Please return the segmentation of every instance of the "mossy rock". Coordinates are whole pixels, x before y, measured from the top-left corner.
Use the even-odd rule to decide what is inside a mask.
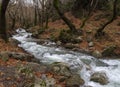
[[[107,46],[103,51],[102,54],[103,56],[107,56],[114,55],[114,50],[117,48],[116,45],[109,45],[111,46]]]
[[[62,30],[60,33],[59,37],[58,37],[61,42],[64,43],[74,43],[74,44],[82,42],[82,37],[77,35],[78,34],[74,34],[69,30]]]
[[[80,76],[76,74],[76,75],[71,76],[70,78],[66,80],[66,87],[80,87],[80,84],[82,86],[85,82]]]
[[[1,52],[0,54],[0,58],[5,62],[7,62],[9,60],[9,56],[8,52]]]
[[[101,85],[105,85],[109,83],[107,75],[103,72],[97,72],[93,73],[90,79],[90,80],[101,84]]]
[[[34,78],[33,70],[32,67],[27,66],[29,65],[24,66],[26,65],[18,65],[17,68],[17,72],[22,74],[26,77],[32,79]]]
[[[50,65],[49,66],[50,71],[55,74],[58,75],[60,75],[66,77],[70,77],[72,74],[70,68],[69,68],[67,63],[66,63],[57,62],[53,63]]]
[[[93,56],[97,58],[101,58],[102,57],[102,53],[97,50],[95,50],[94,52],[93,50],[92,56]]]
[[[59,38],[62,43],[67,43],[72,41],[73,37],[74,36],[70,33],[67,32],[69,31],[63,30],[60,32]]]

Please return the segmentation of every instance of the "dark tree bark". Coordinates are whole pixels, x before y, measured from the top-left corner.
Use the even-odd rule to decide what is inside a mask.
[[[17,12],[16,10],[14,14],[14,11],[13,13],[9,11],[8,12],[10,19],[11,17],[12,22],[11,29],[14,29],[16,22],[16,12]]]
[[[45,25],[45,29],[49,28],[48,27],[48,23],[49,15],[46,9],[46,16]]]
[[[37,24],[37,6],[35,6],[35,14],[34,25],[35,27]]]
[[[0,9],[1,9],[0,12],[0,37],[6,41],[7,42],[8,41],[6,27],[6,20],[5,15],[8,4],[10,0],[2,0],[2,3]]]
[[[12,19],[12,24],[11,29],[14,29],[16,21],[15,19]]]
[[[74,0],[74,2],[72,8],[72,13],[75,17],[79,17],[78,18],[86,15],[88,11],[90,3],[91,0]]]
[[[59,8],[59,2],[61,1],[57,0],[53,0],[53,4],[57,12],[63,21],[67,24],[69,28],[73,33],[77,32],[77,31],[75,27],[69,19],[64,16],[64,15]]]
[[[92,0],[88,6],[89,8],[88,9],[88,13],[84,20],[83,20],[81,25],[80,28],[80,29],[84,29],[83,28],[85,25],[87,21],[87,19],[88,21],[92,13],[96,8],[96,7],[98,4],[98,0]]]
[[[114,21],[115,18],[116,20],[117,12],[117,0],[114,0],[113,5],[113,14],[110,20],[103,25],[103,26],[98,29],[95,35],[96,39],[97,38],[104,34],[103,30],[104,30],[106,26]]]

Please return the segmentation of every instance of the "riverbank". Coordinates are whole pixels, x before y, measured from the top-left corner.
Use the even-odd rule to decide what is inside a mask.
[[[37,59],[33,56],[25,51],[21,48],[17,46],[19,42],[14,39],[10,40],[10,42],[9,43],[5,43],[4,41],[0,39],[0,74],[0,87],[35,87],[48,87],[52,86],[57,87],[66,87],[71,85],[76,85],[76,87],[77,87],[84,84],[84,80],[77,74],[71,72],[67,65],[65,65],[61,63],[56,63],[49,65],[51,64],[44,64],[40,62],[41,61]],[[59,68],[64,68],[59,71],[59,73],[55,73],[57,72],[56,65]],[[71,83],[68,81],[72,81],[72,82]],[[75,80],[73,81],[71,80]]]
[[[101,37],[96,39],[94,36],[96,29],[98,29],[102,23],[107,21],[104,17],[100,19],[99,17],[100,15],[104,15],[99,12],[98,12],[89,19],[83,30],[83,34],[81,35],[72,35],[65,32],[69,29],[68,28],[65,23],[61,20],[57,20],[53,22],[49,22],[49,28],[45,30],[45,32],[39,34],[39,26],[36,26],[29,29],[28,31],[33,33],[33,37],[40,39],[46,40],[50,40],[54,42],[59,46],[62,46],[66,48],[71,50],[78,51],[90,54],[96,57],[101,58],[109,58],[107,57],[116,58],[120,58],[120,29],[119,22],[120,17],[119,17],[112,23],[107,26],[104,32],[105,32],[105,35]],[[81,23],[81,19],[80,21],[78,18],[76,18],[69,13],[66,13],[66,16],[73,21],[73,22],[78,29]],[[64,37],[60,37],[60,33],[64,30],[65,30],[61,36],[63,36]],[[100,20],[96,20],[97,16]],[[69,40],[72,39],[72,41]]]
[[[64,49],[59,48],[54,46],[56,44],[52,43],[49,43],[49,42],[43,45],[41,45],[37,44],[36,40],[39,41],[38,39],[32,39],[31,37],[31,33],[27,33],[24,29],[18,29],[17,31],[18,33],[12,37],[15,39],[9,38],[10,42],[6,44],[2,40],[1,43],[1,52],[2,50],[4,51],[0,53],[1,56],[0,61],[0,70],[1,84],[0,82],[1,87],[7,87],[8,84],[9,86],[10,87],[19,87],[17,86],[24,87],[22,86],[31,87],[29,86],[38,87],[42,87],[40,86],[46,87],[50,87],[51,85],[57,87],[78,87],[81,85],[84,87],[88,87],[90,86],[95,87],[99,86],[100,87],[114,87],[114,83],[116,83],[116,86],[119,87],[119,83],[117,79],[120,77],[116,77],[116,74],[119,74],[119,60],[99,60],[90,56],[72,51]],[[31,55],[33,55],[37,58],[37,60]],[[26,51],[31,54],[28,54],[24,51]],[[13,49],[8,49],[10,48],[15,48]],[[19,47],[21,47],[24,49],[19,48]],[[111,73],[113,74],[111,77]],[[19,44],[18,48],[17,46]],[[4,48],[2,47],[5,46]],[[113,80],[116,79],[115,81]]]
[[[89,86],[96,87],[115,87],[113,86],[119,87],[119,79],[120,77],[118,77],[119,75],[116,77],[117,76],[115,75],[120,73],[119,69],[120,65],[120,60],[118,59],[98,59],[88,55],[80,53],[81,52],[76,52],[68,50],[61,48],[56,47],[54,46],[55,44],[48,41],[49,42],[42,44],[44,45],[37,44],[39,40],[37,39],[37,43],[35,38],[31,38],[31,33],[26,32],[25,30],[20,28],[17,31],[18,34],[14,35],[13,38],[21,42],[21,43],[19,46],[23,48],[25,50],[31,54],[32,54],[37,58],[41,60],[41,62],[45,64],[49,64],[50,67],[51,65],[51,70],[49,66],[47,69],[49,70],[49,69],[56,74],[64,76],[62,75],[64,75],[68,77],[70,76],[70,78],[64,79],[66,82],[66,87],[69,85],[68,87],[74,87],[72,86],[79,87],[80,84],[83,84],[84,81],[85,83],[83,87]],[[74,74],[71,75],[71,73],[67,71],[72,71],[72,73],[78,73],[80,75],[78,76],[74,75]],[[82,79],[80,78],[81,76],[82,78]]]

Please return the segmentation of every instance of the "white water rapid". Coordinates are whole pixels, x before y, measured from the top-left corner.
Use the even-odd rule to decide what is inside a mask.
[[[94,87],[120,87],[120,60],[116,59],[115,60],[109,59],[111,60],[105,60],[99,59],[99,60],[91,56],[84,54],[67,50],[66,49],[49,46],[46,46],[40,45],[35,42],[33,42],[32,38],[29,36],[33,35],[31,33],[27,33],[24,29],[18,29],[17,32],[19,34],[14,35],[13,38],[16,39],[22,43],[18,45],[27,51],[28,52],[32,54],[42,62],[47,63],[59,62],[63,62],[68,63],[71,69],[73,69],[73,71],[80,73],[82,77],[85,81],[85,85],[88,85]],[[105,72],[109,78],[109,83],[106,85],[101,85],[98,83],[97,83],[90,81],[90,77],[94,72],[98,72],[96,71]],[[54,43],[48,43],[49,45],[52,44],[56,44]],[[78,71],[81,69],[81,72]]]

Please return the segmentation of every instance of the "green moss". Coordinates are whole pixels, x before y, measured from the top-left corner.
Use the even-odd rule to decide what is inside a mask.
[[[59,37],[58,37],[61,42],[64,43],[71,43],[75,44],[80,43],[82,42],[82,38],[80,39],[78,35],[71,32],[73,31],[69,30],[62,30],[60,33]]]
[[[45,28],[40,28],[38,32],[39,34],[43,34],[41,33],[45,32]]]
[[[9,55],[8,54],[3,52],[3,53],[0,54],[0,59],[1,57],[2,61],[7,62],[9,59]]]
[[[50,40],[53,41],[57,40],[56,39],[56,36],[55,38],[54,34],[51,34],[50,36]]]
[[[7,62],[8,61],[8,57],[2,57],[2,61]]]
[[[53,5],[57,8],[58,8],[59,2],[59,0],[54,0],[53,3]]]
[[[63,30],[60,32],[59,39],[60,41],[64,43],[67,43],[72,41],[73,37],[73,36],[70,32],[70,31]]]
[[[34,77],[32,68],[28,66],[20,65],[18,65],[17,68],[18,73],[22,73],[23,74],[27,77],[32,78]]]

